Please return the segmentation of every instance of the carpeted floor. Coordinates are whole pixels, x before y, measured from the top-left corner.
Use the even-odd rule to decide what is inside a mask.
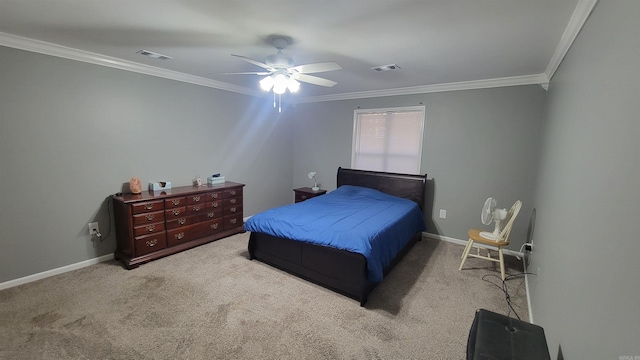
[[[497,266],[486,261],[469,259],[464,271],[457,271],[463,246],[427,238],[419,242],[371,294],[366,307],[360,307],[358,302],[293,276],[247,257],[248,233],[233,236],[149,263],[128,272],[113,260],[35,282],[0,291],[0,359],[464,359],[468,333],[476,309],[482,308],[513,316],[502,292]],[[526,320],[527,313],[524,277],[506,281],[514,308],[519,316]],[[514,258],[508,262],[508,273],[520,273],[518,261]]]

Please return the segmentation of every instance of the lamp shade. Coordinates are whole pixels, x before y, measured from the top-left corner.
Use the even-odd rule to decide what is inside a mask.
[[[264,91],[270,91],[274,84],[274,80],[272,76],[268,76],[264,78],[259,82],[261,87]]]
[[[274,76],[273,92],[277,94],[282,94],[286,91],[288,84],[288,80],[287,76],[281,73],[279,73]]]
[[[292,77],[291,76],[288,80],[288,84],[287,87],[291,93],[294,93],[298,91],[300,87],[300,83]]]

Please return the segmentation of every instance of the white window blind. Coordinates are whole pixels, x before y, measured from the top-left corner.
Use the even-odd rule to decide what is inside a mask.
[[[424,105],[417,107],[411,107],[380,109],[354,110],[354,124],[352,158],[351,166],[355,169],[403,173],[420,174],[425,109]]]

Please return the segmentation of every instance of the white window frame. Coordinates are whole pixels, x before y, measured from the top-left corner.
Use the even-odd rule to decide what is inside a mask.
[[[419,148],[417,154],[417,162],[414,171],[407,171],[407,173],[420,174],[421,162],[424,134],[425,112],[425,106],[412,106],[408,107],[395,107],[371,109],[358,109],[354,110],[354,118],[353,133],[352,148],[351,167],[355,169],[356,160],[358,155],[357,151],[360,147],[360,129],[358,120],[361,115],[372,114],[387,114],[387,121],[390,121],[389,117],[395,113],[404,112],[421,112],[421,119],[419,143]],[[386,170],[387,156],[390,155],[394,155],[386,153],[387,145],[385,141],[385,152],[381,155],[385,157],[385,168]],[[363,170],[388,171],[383,169],[361,169]]]

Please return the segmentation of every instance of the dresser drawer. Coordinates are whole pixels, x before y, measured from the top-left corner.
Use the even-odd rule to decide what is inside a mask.
[[[199,221],[197,216],[184,216],[175,219],[169,220],[167,220],[166,224],[166,228],[167,230],[185,226],[193,224],[198,222]]]
[[[211,220],[217,218],[221,218],[223,215],[223,211],[222,207],[217,209],[208,209],[203,213],[199,215],[198,216],[198,220],[201,221],[206,221]]]
[[[239,206],[229,206],[224,208],[224,216],[233,215],[238,215],[242,216],[242,210],[243,206],[241,205],[237,205]]]
[[[139,214],[133,216],[133,221],[134,227],[153,223],[164,222],[164,211],[158,211],[156,212],[152,212]]]
[[[136,227],[134,229],[134,236],[139,237],[137,236],[147,235],[149,234],[161,232],[165,230],[165,226],[164,222],[160,222],[156,223],[148,224],[142,226]]]
[[[179,218],[180,217],[184,217],[186,214],[186,207],[178,207],[174,208],[165,210],[165,219],[168,221]]]
[[[223,218],[216,218],[218,219],[203,222],[198,225],[198,231],[199,237],[202,237],[211,235],[222,231],[224,226],[223,225]]]
[[[205,212],[206,210],[206,205],[205,203],[201,203],[199,204],[195,204],[187,205],[186,207],[186,211],[187,215],[198,215]]]
[[[186,203],[186,198],[184,197],[181,197],[177,198],[165,199],[165,209],[168,209],[180,207],[184,207]]]
[[[222,200],[218,200],[216,201],[210,201],[206,203],[206,207],[209,208],[222,208],[223,206],[223,202]]]
[[[138,256],[150,253],[167,247],[166,236],[165,232],[160,232],[160,233],[137,237],[135,239],[135,247],[136,255]]]
[[[198,204],[204,204],[207,200],[206,194],[204,193],[197,193],[199,194],[194,194],[186,196],[186,203],[187,205]]]
[[[223,206],[228,207],[226,206],[231,206],[242,205],[243,201],[243,198],[241,197],[234,197],[232,198],[225,198],[223,201]]]
[[[321,195],[326,194],[327,190],[320,189],[315,191],[311,188],[307,187],[302,187],[304,188],[298,188],[294,189],[295,199],[296,203],[304,201]]]
[[[207,201],[211,201],[220,200],[223,198],[223,192],[221,191],[214,191],[216,192],[211,192],[207,193],[206,197]]]
[[[152,201],[136,203],[132,205],[132,212],[133,214],[137,214],[156,211],[165,209],[164,208],[164,202],[161,200],[155,200],[157,201]]]
[[[241,188],[235,188],[231,189],[227,189],[223,191],[223,197],[224,199],[234,197],[241,197],[243,194],[243,189]]]
[[[307,194],[299,193],[295,193],[295,201],[296,203],[301,202],[306,200],[311,197]]]
[[[168,230],[167,233],[167,243],[169,247],[181,244],[198,238],[198,224],[194,224],[196,225],[191,225],[174,229]]]
[[[223,226],[224,230],[227,230],[232,229],[238,227],[242,227],[243,223],[242,214],[235,214],[237,215],[224,216],[224,222]]]

